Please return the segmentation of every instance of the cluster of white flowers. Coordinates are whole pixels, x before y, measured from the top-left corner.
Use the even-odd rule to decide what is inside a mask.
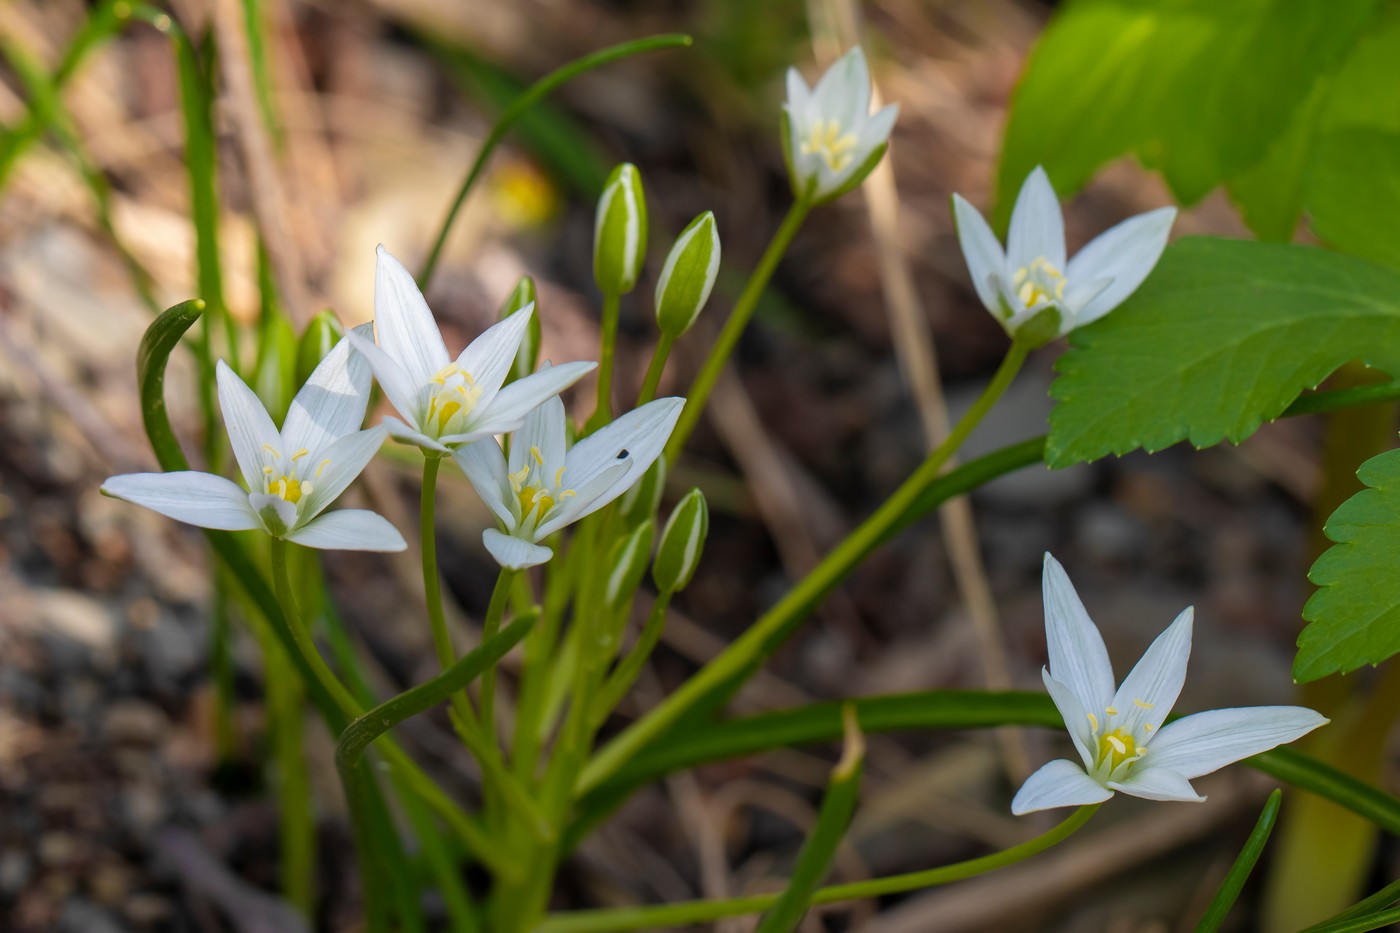
[[[505,385],[535,307],[530,304],[489,328],[452,361],[432,313],[409,272],[381,246],[377,257],[374,322],[354,329],[328,354],[296,396],[280,433],[255,393],[222,361],[218,368],[219,403],[247,490],[221,476],[193,471],[118,475],[107,480],[101,491],[193,525],[222,530],[257,530],[313,548],[394,551],[405,549],[405,541],[387,520],[368,510],[342,510],[321,514],[366,467],[387,435],[421,448],[428,457],[453,456],[505,527],[485,530],[484,543],[503,568],[521,569],[548,561],[553,552],[537,542],[614,500],[634,484],[661,453],[684,400],[661,398],[625,415],[567,450],[564,409],[557,395],[595,368],[593,361],[544,366],[537,372]],[[402,418],[386,417],[383,425],[360,431],[368,403],[372,373]],[[515,432],[508,463],[494,436]]]

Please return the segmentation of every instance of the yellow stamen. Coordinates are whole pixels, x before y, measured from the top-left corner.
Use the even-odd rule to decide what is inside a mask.
[[[291,460],[294,462],[303,457],[309,455],[309,450],[303,447],[291,456]]]
[[[1150,710],[1154,708],[1155,704],[1147,703],[1139,699],[1134,699],[1133,701],[1134,705],[1141,709]]]
[[[1123,763],[1142,757],[1146,750],[1139,745],[1130,734],[1120,729],[1106,734],[1100,737],[1098,751],[1098,765],[1111,771]]]
[[[267,443],[265,443],[261,446],[263,450],[272,454],[276,458],[280,460],[282,456],[278,450]]]
[[[330,465],[331,461],[328,459],[323,459],[318,465],[316,469],[315,475],[318,480],[326,467]]]
[[[1099,728],[1097,717],[1092,713],[1088,713],[1087,715],[1091,728],[1092,732],[1097,733]]]
[[[1066,288],[1065,275],[1044,257],[1038,257],[1027,266],[1019,268],[1014,273],[1012,283],[1019,301],[1028,308],[1062,299]]]
[[[1117,715],[1119,711],[1114,707],[1110,706],[1105,708],[1105,712],[1109,715]]]
[[[848,166],[854,157],[851,151],[857,147],[858,139],[854,133],[843,133],[839,122],[835,119],[825,120],[819,119],[812,122],[806,139],[802,142],[800,150],[803,155],[818,154],[832,172],[839,172]]]
[[[541,452],[537,446],[531,446],[529,451],[530,455],[537,465],[543,466],[544,463]]]

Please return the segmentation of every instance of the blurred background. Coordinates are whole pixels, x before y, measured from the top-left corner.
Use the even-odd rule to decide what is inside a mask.
[[[418,0],[186,0],[165,10],[198,42],[212,25],[219,93],[214,115],[224,296],[230,316],[254,329],[270,294],[299,327],[325,306],[350,325],[371,318],[376,243],[417,268],[493,119],[529,82],[585,52],[650,33],[687,31],[695,45],[618,62],[571,82],[511,133],[454,229],[428,297],[454,353],[485,326],[521,274],[538,281],[545,359],[594,359],[600,301],[591,277],[593,206],[609,168],[625,159],[643,171],[656,252],[700,210],[714,210],[724,246],[724,277],[698,327],[679,344],[662,391],[681,391],[790,201],[777,132],[784,69],[794,64],[811,80],[858,34],[871,59],[880,98],[901,104],[887,173],[809,218],[684,458],[671,469],[672,497],[700,484],[715,516],[702,572],[676,603],[660,651],[623,714],[655,700],[745,627],[915,468],[945,404],[954,416],[975,397],[1008,345],[971,290],[946,207],[952,191],[988,206],[1007,98],[1051,7],[1028,0],[698,0],[694,2]],[[122,4],[7,0],[0,21],[0,607],[0,927],[13,931],[300,930],[277,895],[278,813],[270,783],[262,656],[238,617],[211,612],[211,565],[198,532],[97,493],[106,475],[156,468],[141,429],[133,358],[151,311],[199,294],[177,61],[168,35],[131,21],[72,56],[92,19]],[[942,525],[930,517],[872,556],[735,703],[745,711],[864,693],[984,686],[1038,689],[1044,646],[1038,570],[1048,548],[1067,566],[1123,670],[1185,604],[1197,605],[1197,647],[1180,709],[1289,701],[1289,663],[1312,543],[1308,505],[1316,484],[1317,425],[1296,418],[1264,429],[1243,446],[1142,455],[1052,473],[1038,466],[993,483]],[[1241,768],[1201,783],[1211,802],[1195,808],[1119,800],[1074,843],[1019,868],[941,890],[838,909],[808,920],[808,930],[1177,930],[1201,913],[1251,825],[1268,785]],[[816,747],[706,767],[647,788],[582,847],[560,878],[559,908],[734,895],[780,885],[809,824],[835,750]],[[1046,822],[1012,819],[1007,801],[1029,767],[1063,751],[1061,736],[1013,732],[873,737],[863,804],[837,866],[838,881],[927,867],[1013,844]],[[435,673],[414,558],[329,553],[325,567],[356,652],[381,696]],[[357,891],[329,736],[311,716],[303,735],[316,799],[322,928],[354,930]],[[456,471],[444,471],[439,514],[443,570],[463,629],[484,609],[495,572],[479,541],[489,515]],[[1122,217],[1171,202],[1159,181],[1126,163],[1112,166],[1066,208],[1071,250]],[[1039,352],[964,452],[968,457],[1044,432],[1055,347]],[[441,715],[406,724],[404,743],[448,788],[470,798],[474,770]],[[418,482],[412,460],[387,451],[354,494],[410,530]],[[623,399],[639,387],[654,339],[649,278],[623,304],[618,384]],[[171,370],[172,415],[192,451],[201,435],[193,355]],[[1181,217],[1175,233],[1243,231],[1218,195]],[[592,383],[574,392],[587,414]]]

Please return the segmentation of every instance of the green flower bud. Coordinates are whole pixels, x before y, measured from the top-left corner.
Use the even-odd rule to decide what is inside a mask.
[[[277,314],[267,317],[261,328],[258,353],[251,385],[275,423],[283,423],[298,384],[297,371],[299,350],[297,336],[293,327],[283,315]]]
[[[688,493],[673,510],[662,533],[661,541],[653,567],[653,581],[662,593],[680,591],[689,583],[697,568],[708,532],[709,524],[708,506],[704,496],[698,488]]]
[[[520,345],[515,361],[505,381],[505,385],[531,374],[536,370],[542,339],[542,326],[540,322],[538,305],[531,317],[526,334]],[[537,300],[535,284],[530,276],[522,276],[510,294],[501,306],[497,319],[502,320]]]
[[[647,233],[647,211],[640,173],[635,165],[625,163],[616,167],[610,175],[599,199],[595,220],[594,265],[595,282],[605,295],[621,295],[630,292],[637,283],[646,253]]]
[[[667,470],[665,456],[657,458],[643,475],[621,498],[619,507],[625,527],[632,527],[652,517],[659,507],[666,480]]]
[[[606,605],[613,611],[619,611],[634,594],[645,572],[654,540],[654,523],[649,520],[644,522],[624,538],[616,542],[610,550],[607,564],[609,568],[604,595]]]
[[[332,310],[326,309],[316,314],[307,325],[300,338],[297,346],[295,383],[299,386],[305,383],[318,364],[344,336],[344,328]]]
[[[657,282],[655,304],[659,330],[668,337],[678,338],[690,328],[711,294],[719,269],[721,250],[713,213],[707,211],[693,220],[678,237],[668,255]]]

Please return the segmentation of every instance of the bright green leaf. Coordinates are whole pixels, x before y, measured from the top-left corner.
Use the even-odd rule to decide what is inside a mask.
[[[1329,132],[1318,141],[1307,183],[1307,199],[1315,232],[1338,249],[1400,269],[1400,134],[1364,129]]]
[[[1368,488],[1346,501],[1332,514],[1325,527],[1326,536],[1335,543],[1314,563],[1308,578],[1319,587],[1304,608],[1303,617],[1310,623],[1302,632],[1294,668],[1295,678],[1306,682],[1333,673],[1345,673],[1366,664],[1378,664],[1400,651],[1400,575],[1396,569],[1396,555],[1400,553],[1400,451],[1390,451],[1365,462],[1357,473]]]
[[[1277,417],[1304,390],[1314,387],[1345,362],[1358,359],[1391,375],[1400,375],[1400,276],[1380,267],[1316,248],[1211,238],[1188,238],[1168,248],[1155,272],[1126,303],[1105,318],[1071,334],[1071,349],[1060,358],[1051,394],[1058,403],[1051,415],[1045,462],[1056,468],[1142,448],[1152,452],[1186,439],[1198,447],[1245,439],[1264,421]]]

